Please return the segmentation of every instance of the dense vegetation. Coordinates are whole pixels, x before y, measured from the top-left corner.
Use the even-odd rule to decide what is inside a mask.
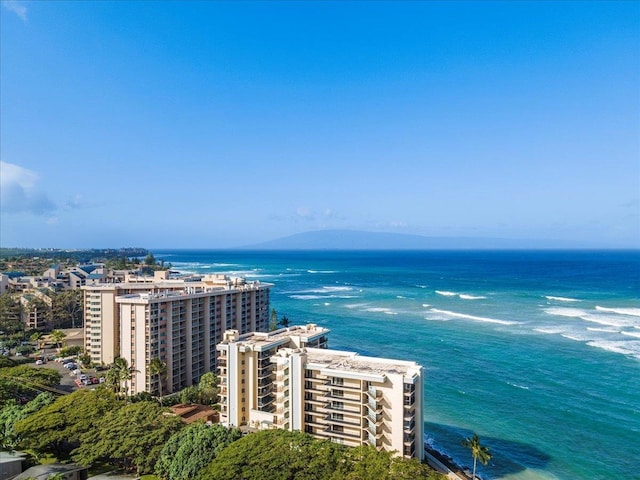
[[[242,436],[238,430],[198,423],[187,426],[176,416],[171,415],[154,399],[131,402],[130,398],[116,394],[104,385],[93,390],[83,389],[55,399],[49,394],[42,394],[24,406],[9,400],[0,410],[0,442],[3,448],[18,448],[31,452],[35,458],[54,457],[59,461],[73,461],[86,465],[106,465],[137,474],[154,473],[163,480],[206,479],[290,480],[438,479],[443,478],[416,460],[405,460],[367,446],[350,448],[326,441],[316,440],[306,433],[277,430],[263,431]],[[0,371],[15,369],[21,367],[9,367]]]
[[[246,436],[223,449],[215,460],[199,473],[198,480],[234,480],[240,478],[244,480],[365,480],[369,479],[384,480],[403,480],[436,479],[441,477],[427,466],[416,460],[408,460],[397,457],[388,452],[381,452],[370,446],[351,448],[327,441],[313,439],[310,435],[300,432],[291,432],[283,430],[264,430]]]

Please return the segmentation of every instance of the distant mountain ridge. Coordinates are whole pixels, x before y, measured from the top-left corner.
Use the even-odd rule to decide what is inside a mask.
[[[319,230],[299,233],[252,245],[248,245],[240,248],[246,249],[267,250],[395,250],[402,249],[406,250],[453,249],[503,249],[568,248],[591,248],[587,245],[580,245],[570,242],[535,240],[525,240],[497,238],[453,237],[430,237],[418,235],[383,232],[374,232],[351,230]]]

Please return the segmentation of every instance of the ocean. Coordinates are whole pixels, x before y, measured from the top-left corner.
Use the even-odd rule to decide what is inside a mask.
[[[330,329],[329,348],[354,350],[362,354],[418,361],[425,368],[425,436],[429,444],[452,457],[459,465],[472,466],[471,454],[459,443],[476,432],[494,456],[487,466],[479,465],[478,472],[484,479],[640,479],[640,251],[307,251],[303,252],[261,251],[154,250],[154,256],[172,264],[174,270],[201,273],[223,272],[272,283],[271,306],[293,324],[315,323]]]

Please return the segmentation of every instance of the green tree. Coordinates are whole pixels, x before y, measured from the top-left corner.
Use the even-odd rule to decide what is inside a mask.
[[[287,316],[283,316],[280,321],[280,324],[281,326],[286,328],[289,327],[289,320]]]
[[[160,405],[162,405],[163,395],[163,391],[162,384],[167,372],[167,364],[157,357],[152,359],[148,366],[148,372],[151,377],[157,376],[158,380],[158,384],[159,396]]]
[[[21,304],[14,295],[7,293],[2,293],[0,296],[0,330],[6,334],[14,333],[22,329],[21,314],[22,307]]]
[[[345,473],[344,465],[341,461],[346,447],[326,441],[314,440],[310,435],[300,432],[291,432],[284,430],[266,430],[250,434],[236,441],[220,452],[214,461],[200,471],[197,478],[201,480],[234,480],[240,478],[247,480],[269,480],[313,478],[318,479],[343,478]]]
[[[66,335],[62,330],[56,329],[51,332],[50,337],[56,344],[59,349],[61,348],[63,342],[66,337]]]
[[[52,403],[14,424],[14,433],[22,438],[20,446],[32,450],[41,455],[49,453],[62,460],[68,458],[71,452],[79,445],[81,436],[86,432],[95,430],[96,426],[108,413],[112,414],[123,407],[123,403],[118,401],[115,395],[105,388],[98,388],[94,390],[86,389],[79,390],[71,394],[59,397]]]
[[[492,457],[488,447],[481,445],[478,435],[474,434],[471,438],[466,438],[460,443],[464,446],[470,450],[473,458],[473,467],[472,480],[475,480],[476,476],[476,470],[477,460],[479,460],[482,464],[486,465]]]
[[[144,264],[147,266],[155,266],[156,264],[156,260],[153,254],[153,253],[150,252],[145,258],[144,260]]]
[[[164,410],[155,402],[142,401],[137,403],[129,403],[118,409],[107,413],[100,418],[93,429],[85,431],[81,436],[81,443],[73,455],[73,460],[84,465],[89,465],[99,461],[107,461],[120,467],[127,471],[134,472],[139,475],[153,472],[157,460],[160,456],[162,449],[171,436],[183,427],[183,421],[175,416],[168,416],[163,414]]]
[[[219,378],[212,372],[208,372],[202,375],[198,384],[199,396],[199,403],[207,405],[214,405],[218,403],[219,383]]]
[[[60,348],[59,356],[62,357],[68,357],[75,356],[81,354],[84,350],[84,348],[80,346],[76,345],[72,346]]]
[[[211,426],[198,422],[186,427],[172,436],[163,448],[155,469],[156,474],[164,480],[184,480],[193,479],[200,470],[210,464],[227,445],[241,438],[240,430],[234,429],[230,430],[218,424]]]
[[[34,368],[28,365],[19,365],[19,366],[0,368],[0,406],[4,405],[8,402],[23,397],[33,397],[35,391],[57,386],[60,382],[61,376],[57,371],[49,368]]]
[[[122,357],[116,357],[109,370],[107,373],[106,380],[107,384],[112,388],[115,393],[124,393],[125,397],[129,392],[129,382],[132,378],[133,374],[138,371],[134,368],[129,366],[127,360]]]
[[[23,406],[11,401],[0,410],[0,445],[3,449],[12,450],[16,448],[21,439],[14,433],[14,424],[18,421],[37,411],[53,402],[54,398],[52,394],[46,392],[39,395]]]
[[[58,293],[54,293],[52,297],[52,305],[53,325],[57,328],[64,326],[74,328],[78,326],[82,326],[84,304],[83,291],[78,288],[73,290],[66,290]]]
[[[44,335],[40,332],[35,332],[29,337],[30,341],[36,343],[36,348],[39,350],[41,347],[41,340],[43,336]]]
[[[276,308],[272,308],[270,316],[270,321],[269,330],[272,331],[276,330],[278,327],[278,322],[277,313],[275,309]]]

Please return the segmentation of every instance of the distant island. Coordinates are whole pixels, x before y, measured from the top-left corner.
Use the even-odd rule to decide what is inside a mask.
[[[431,237],[418,235],[382,232],[373,232],[353,230],[320,230],[300,233],[256,244],[244,246],[240,249],[269,250],[446,250],[479,249],[553,249],[598,248],[597,245],[554,240],[518,239],[470,237]]]

